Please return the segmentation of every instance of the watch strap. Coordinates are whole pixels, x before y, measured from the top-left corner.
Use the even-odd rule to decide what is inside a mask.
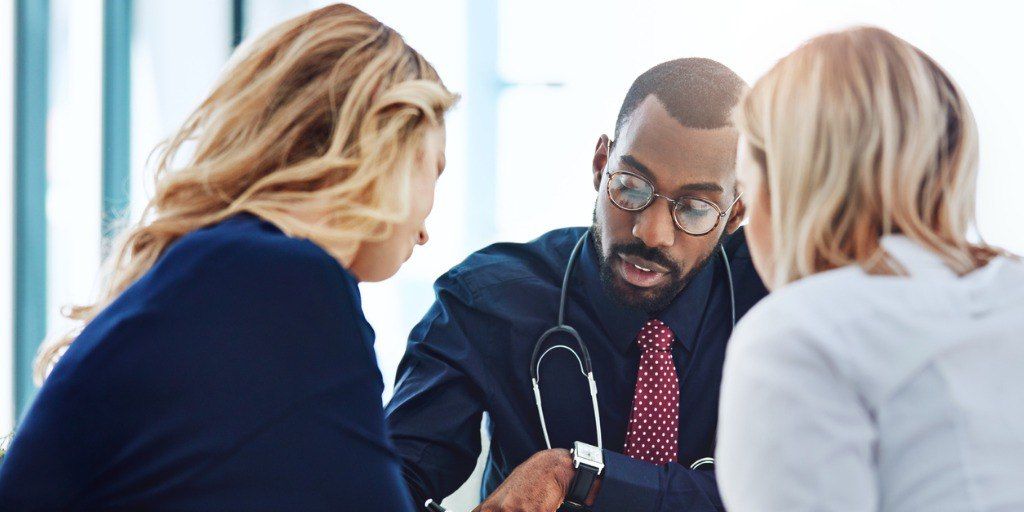
[[[584,464],[580,464],[577,468],[567,494],[566,501],[574,505],[581,507],[585,506],[586,499],[592,488],[597,476],[597,470]]]

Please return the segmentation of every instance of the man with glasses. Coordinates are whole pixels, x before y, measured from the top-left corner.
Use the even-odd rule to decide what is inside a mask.
[[[554,510],[559,507],[620,511],[721,510],[711,458],[714,450],[721,367],[733,322],[767,293],[754,270],[741,229],[744,208],[735,188],[736,129],[730,125],[730,113],[746,86],[736,74],[716,61],[692,58],[661,63],[636,79],[619,111],[614,141],[604,134],[597,141],[592,164],[594,189],[598,191],[592,227],[558,229],[526,244],[497,244],[476,252],[436,281],[437,301],[411,335],[386,415],[406,480],[419,503],[448,496],[470,476],[481,450],[479,424],[484,413],[491,440],[481,492],[487,498],[477,510]],[[596,385],[596,403],[592,403],[588,380],[579,373],[588,364],[571,338],[554,336],[542,343],[543,365],[537,368],[538,396],[531,385],[535,342],[556,323],[564,272],[578,240],[581,246],[566,288],[565,323],[575,329],[586,347]],[[535,404],[542,399],[544,426]],[[603,450],[587,447],[603,441]]]

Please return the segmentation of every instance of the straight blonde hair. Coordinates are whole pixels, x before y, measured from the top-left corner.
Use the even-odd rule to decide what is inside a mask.
[[[773,284],[775,288],[821,271],[856,264],[870,273],[893,274],[904,272],[881,247],[881,238],[890,234],[902,234],[940,256],[949,268],[962,275],[986,264],[998,252],[985,244],[968,241],[968,231],[975,223],[975,196],[978,160],[978,136],[973,114],[961,90],[937,63],[920,50],[883,29],[862,27],[815,37],[776,64],[741,100],[733,118],[766,176],[774,251]]]
[[[240,212],[250,212],[278,226],[286,235],[311,239],[341,261],[349,259],[363,242],[383,240],[407,215],[412,165],[419,155],[428,130],[443,125],[443,116],[458,98],[446,89],[434,68],[395,31],[350,5],[334,4],[278,24],[235,56],[211,93],[160,150],[157,160],[155,194],[146,207],[141,220],[126,230],[106,262],[106,277],[97,302],[71,309],[68,316],[80,324],[75,331],[59,336],[41,348],[34,368],[39,383],[86,324],[154,265],[171,244],[187,233],[221,221]],[[186,144],[194,144],[194,152],[183,166],[174,168],[174,161]]]

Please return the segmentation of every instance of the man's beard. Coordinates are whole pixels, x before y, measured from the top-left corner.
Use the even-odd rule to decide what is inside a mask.
[[[712,250],[687,272],[683,274],[680,266],[660,250],[646,246],[642,241],[636,240],[610,247],[606,257],[601,227],[597,221],[596,207],[591,231],[593,235],[598,255],[601,281],[606,291],[618,305],[631,309],[642,311],[650,315],[659,313],[668,307],[676,297],[707,264],[718,249],[725,235],[724,231]],[[612,259],[617,255],[630,255],[647,260],[662,266],[667,269],[668,282],[655,289],[644,290],[627,283],[613,268]]]

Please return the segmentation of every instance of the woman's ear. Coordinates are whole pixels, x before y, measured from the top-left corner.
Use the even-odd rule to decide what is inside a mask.
[[[599,138],[595,147],[592,165],[593,165],[593,182],[595,191],[599,190],[603,173],[609,159],[612,142],[606,134],[602,134]]]

